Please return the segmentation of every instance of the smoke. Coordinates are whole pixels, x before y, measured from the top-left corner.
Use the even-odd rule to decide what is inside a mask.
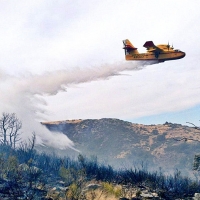
[[[68,137],[61,133],[53,133],[49,131],[43,126],[39,122],[38,116],[42,113],[45,113],[45,110],[41,107],[47,103],[40,96],[47,95],[54,95],[61,91],[66,91],[67,87],[70,87],[70,84],[77,84],[86,82],[95,81],[102,79],[106,79],[112,76],[120,75],[120,72],[127,70],[138,70],[142,69],[145,65],[155,64],[155,62],[125,62],[127,63],[110,64],[106,64],[102,66],[98,67],[82,68],[74,68],[70,70],[59,70],[45,73],[41,75],[29,75],[17,77],[8,75],[0,71],[0,99],[1,97],[0,106],[0,112],[15,112],[20,120],[22,120],[23,128],[22,136],[25,140],[30,137],[33,131],[36,133],[37,143],[44,144],[49,146],[58,147],[62,149],[67,148],[74,148],[74,144]]]

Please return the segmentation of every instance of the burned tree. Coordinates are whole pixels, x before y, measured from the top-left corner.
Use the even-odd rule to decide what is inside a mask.
[[[0,133],[1,143],[5,145],[9,145],[14,148],[16,147],[16,143],[20,141],[20,132],[19,132],[22,127],[22,123],[17,117],[15,113],[3,113],[1,118],[0,119]]]

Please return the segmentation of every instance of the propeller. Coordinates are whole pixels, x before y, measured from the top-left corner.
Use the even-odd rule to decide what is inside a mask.
[[[168,52],[170,48],[172,49],[173,51],[174,48],[172,43],[171,47],[170,46],[168,41],[168,46],[167,44]]]
[[[170,45],[169,44],[169,41],[167,47],[169,52]]]

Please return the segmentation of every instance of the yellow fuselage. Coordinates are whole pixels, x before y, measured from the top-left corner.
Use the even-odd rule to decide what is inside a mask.
[[[181,58],[185,57],[185,53],[181,51],[175,50],[171,51],[166,51],[160,52],[158,56],[157,57],[156,59],[155,53],[151,52],[144,53],[134,54],[131,53],[126,55],[126,60],[148,60],[146,61],[156,60],[160,62],[163,62],[169,60],[181,59]]]

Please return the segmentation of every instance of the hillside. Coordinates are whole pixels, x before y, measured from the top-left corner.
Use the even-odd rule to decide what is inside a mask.
[[[71,120],[52,122],[46,122],[41,124],[45,125],[50,131],[59,131],[67,135],[75,144],[75,148],[81,151],[81,153],[88,156],[96,155],[100,161],[111,164],[115,167],[127,167],[143,163],[147,164],[148,169],[154,169],[160,167],[166,171],[171,172],[177,169],[187,172],[191,172],[194,156],[200,152],[200,134],[200,130],[178,124],[167,123],[160,125],[148,125],[136,124],[116,119],[106,119]],[[190,138],[186,141],[182,138]]]

